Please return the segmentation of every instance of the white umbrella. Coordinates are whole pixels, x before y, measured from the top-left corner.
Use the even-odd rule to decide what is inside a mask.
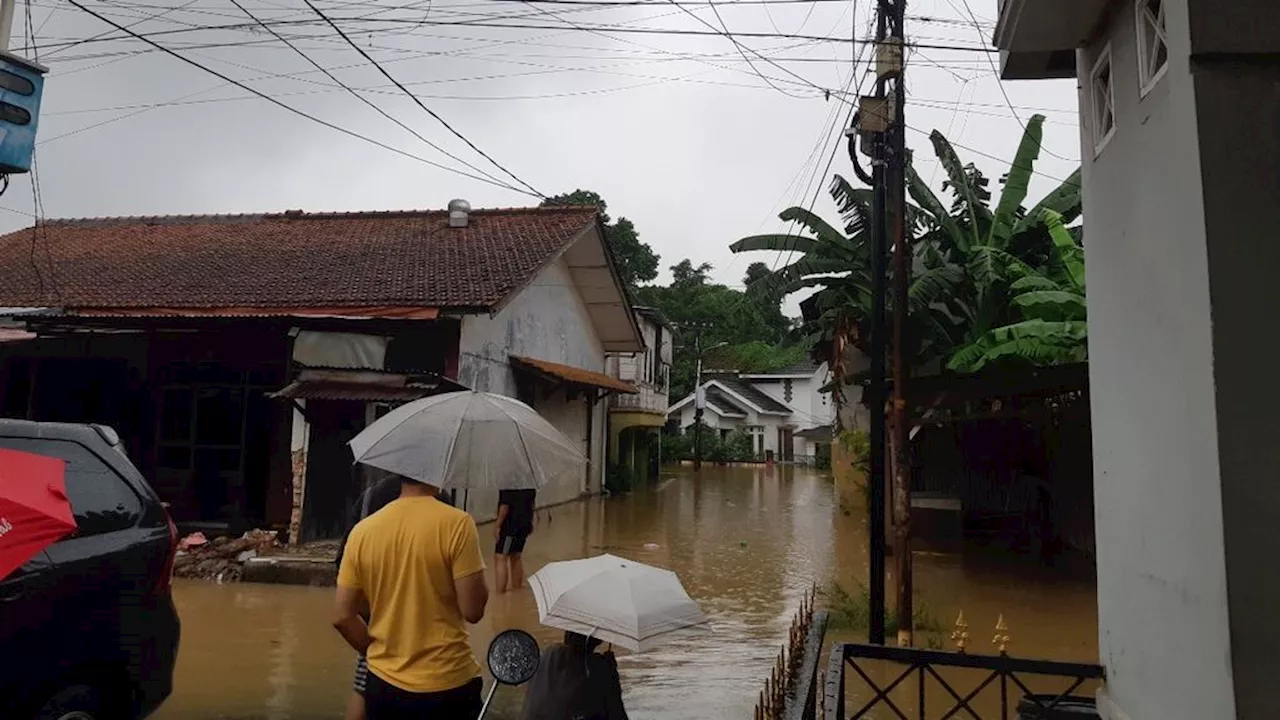
[[[541,624],[593,637],[636,651],[648,650],[668,640],[676,633],[705,622],[706,618],[673,572],[607,554],[587,559],[550,563],[529,578],[538,607]]]
[[[577,445],[526,404],[506,396],[474,391],[459,391],[427,397],[397,408],[373,423],[349,442],[355,461],[444,489],[534,489],[544,487],[560,478],[582,470],[587,460]]]

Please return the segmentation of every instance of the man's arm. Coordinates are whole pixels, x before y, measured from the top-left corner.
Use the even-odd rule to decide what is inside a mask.
[[[338,586],[335,598],[333,625],[351,647],[361,654],[365,653],[371,641],[365,621],[360,616],[360,611],[366,605],[364,595],[360,589],[348,587]]]
[[[477,623],[483,618],[489,595],[488,588],[484,573],[485,566],[479,543],[477,527],[469,515],[460,520],[453,535],[453,545],[451,549],[451,569],[459,610],[464,619],[471,624]]]
[[[487,584],[483,570],[456,580],[454,582],[459,608],[463,617],[468,623],[475,624],[483,619],[489,596]]]

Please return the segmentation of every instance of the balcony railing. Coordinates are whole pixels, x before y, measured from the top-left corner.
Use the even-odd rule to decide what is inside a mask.
[[[847,643],[833,647],[828,668],[824,701],[825,720],[844,720],[848,718],[897,718],[901,720],[948,720],[955,717],[970,720],[1012,720],[1017,717],[1019,704],[1033,712],[1026,717],[1057,717],[1050,712],[1040,713],[1036,709],[1064,709],[1069,704],[1081,702],[1085,690],[1105,675],[1099,665],[1019,658],[1006,655],[976,655],[959,652]],[[1069,716],[1087,718],[1087,714]]]

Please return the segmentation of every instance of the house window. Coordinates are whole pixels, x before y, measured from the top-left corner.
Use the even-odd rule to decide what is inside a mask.
[[[1100,153],[1115,132],[1116,128],[1111,49],[1109,45],[1102,52],[1095,63],[1090,76],[1091,127],[1096,153]]]
[[[1136,0],[1136,18],[1139,74],[1141,93],[1144,97],[1164,74],[1168,64],[1168,54],[1166,28],[1166,16],[1163,0]]]
[[[764,453],[764,441],[765,435],[763,426],[749,426],[745,428],[747,433],[751,439],[751,444],[754,454],[761,457]]]

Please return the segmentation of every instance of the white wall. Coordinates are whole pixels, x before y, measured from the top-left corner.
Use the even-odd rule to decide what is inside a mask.
[[[566,265],[559,259],[544,270],[506,306],[495,315],[466,316],[462,319],[459,360],[459,382],[478,390],[516,396],[516,378],[508,360],[508,355],[520,355],[600,372],[605,371],[605,354]],[[591,457],[593,461],[586,478],[567,479],[538,493],[539,507],[576,498],[581,492],[600,492],[605,466],[604,448],[607,410],[603,401],[597,403],[593,412]],[[534,408],[567,436],[582,443],[584,450],[587,433],[587,408],[583,398],[567,400],[563,391],[557,391],[551,398],[539,396]],[[496,493],[471,493],[467,506],[480,521],[492,518],[496,508]]]
[[[1091,398],[1101,663],[1106,667],[1110,698],[1133,720],[1185,720],[1235,717],[1219,473],[1210,311],[1210,289],[1197,124],[1189,64],[1190,41],[1186,3],[1166,0],[1171,65],[1166,76],[1145,99],[1139,99],[1132,1],[1118,4],[1115,22],[1099,43],[1079,53],[1084,169]],[[1088,121],[1088,76],[1104,43],[1110,40],[1118,130],[1096,159]]]

